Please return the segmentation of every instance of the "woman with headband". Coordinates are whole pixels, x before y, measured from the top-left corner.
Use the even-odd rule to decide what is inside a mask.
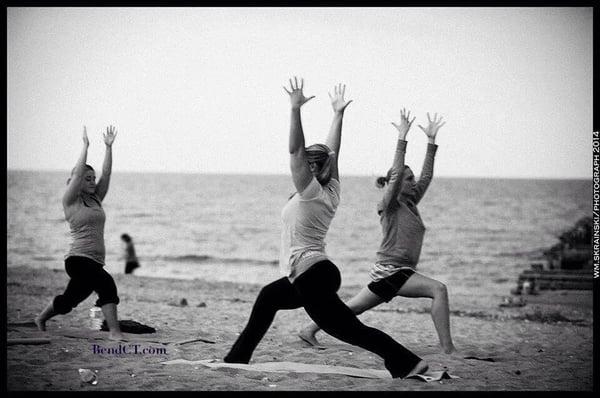
[[[293,83],[290,78],[290,91],[284,87],[291,99],[291,124],[289,142],[292,178],[297,191],[284,207],[282,213],[283,227],[280,266],[285,276],[262,288],[254,304],[249,321],[223,361],[231,363],[248,363],[255,349],[270,326],[278,310],[303,308],[314,321],[329,334],[347,343],[361,347],[378,355],[384,359],[384,365],[394,378],[402,378],[425,371],[428,367],[424,361],[383,332],[362,324],[350,309],[341,300],[337,294],[341,281],[340,271],[329,259],[325,251],[325,237],[338,206],[340,198],[340,187],[338,171],[338,160],[344,111],[351,101],[344,101],[345,86],[338,85],[330,96],[334,113],[334,119],[325,144],[317,144],[305,147],[304,135],[301,123],[300,107],[315,96],[306,98],[303,93],[303,80],[299,83],[295,77]]]

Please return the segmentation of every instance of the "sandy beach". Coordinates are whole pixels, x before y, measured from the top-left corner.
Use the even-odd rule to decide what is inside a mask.
[[[333,374],[257,372],[237,369],[213,369],[199,365],[180,364],[167,366],[161,362],[178,359],[196,360],[222,359],[247,321],[251,307],[261,286],[208,281],[152,278],[119,274],[114,276],[120,295],[119,318],[137,321],[157,329],[156,342],[142,341],[137,348],[146,352],[122,354],[99,353],[97,348],[116,349],[120,343],[61,335],[61,331],[75,329],[87,331],[90,327],[89,310],[96,300],[95,293],[66,316],[58,316],[49,321],[47,333],[39,332],[26,324],[66,285],[68,275],[63,271],[10,266],[7,270],[7,339],[47,337],[51,343],[40,345],[8,345],[7,350],[7,386],[9,390],[281,390],[321,391],[326,390],[364,391],[375,390],[569,390],[592,391],[592,350],[593,334],[592,291],[543,291],[540,295],[527,297],[527,305],[515,308],[500,308],[502,296],[487,296],[481,291],[456,291],[449,285],[452,331],[455,343],[461,353],[476,353],[480,359],[464,359],[461,355],[450,357],[439,353],[437,338],[429,313],[430,300],[398,298],[362,315],[361,320],[368,325],[382,329],[427,361],[433,370],[445,370],[459,378],[426,383],[418,380],[372,379]],[[251,363],[282,361],[343,366],[367,369],[384,369],[382,359],[366,351],[346,344],[324,334],[319,334],[320,340],[328,349],[320,350],[308,346],[296,337],[296,332],[309,320],[303,309],[279,312],[271,328],[255,352]],[[94,385],[82,382],[78,373],[78,368],[88,368],[97,372],[98,383]],[[356,291],[356,287],[342,287],[339,293],[342,299],[349,299]],[[180,305],[185,297],[187,305]]]

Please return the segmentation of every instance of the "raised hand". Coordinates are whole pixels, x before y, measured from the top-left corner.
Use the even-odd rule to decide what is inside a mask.
[[[84,145],[87,147],[89,146],[89,140],[87,134],[86,126],[84,126],[83,129],[83,137],[82,135]]]
[[[400,139],[405,140],[407,134],[411,126],[415,119],[415,117],[414,116],[412,120],[410,120],[410,111],[406,112],[405,108],[404,108],[400,111],[401,117],[400,122],[397,124],[393,122],[390,123],[399,131],[400,135]]]
[[[334,87],[334,93],[333,97],[329,92],[328,94],[331,100],[332,105],[334,112],[343,112],[345,109],[353,100],[348,100],[350,101],[345,102],[344,97],[346,85],[342,85],[341,83]]]
[[[294,83],[291,78],[289,79],[291,91],[290,91],[284,86],[284,90],[290,95],[290,99],[292,108],[300,108],[304,104],[316,96],[307,97],[304,96],[303,91],[304,82],[302,78],[299,86],[298,81],[296,77],[294,77]]]
[[[441,115],[438,121],[437,114],[436,112],[433,119],[433,121],[430,117],[429,113],[427,113],[429,124],[426,129],[425,127],[424,129],[421,125],[418,126],[427,136],[430,140],[435,140],[436,134],[437,136],[438,130],[445,124],[445,120],[442,124],[442,119]]]
[[[104,141],[106,145],[111,147],[117,134],[115,127],[111,126],[107,127],[107,131],[103,135]]]

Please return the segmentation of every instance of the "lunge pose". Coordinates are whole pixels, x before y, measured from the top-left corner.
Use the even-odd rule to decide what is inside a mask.
[[[282,212],[283,227],[280,266],[285,276],[263,287],[254,304],[248,323],[225,358],[225,362],[248,363],[255,349],[270,326],[278,310],[304,307],[310,317],[329,334],[347,343],[359,346],[384,358],[384,365],[393,377],[403,378],[415,373],[425,372],[428,364],[383,332],[362,324],[354,314],[340,299],[337,294],[341,281],[339,269],[327,258],[324,240],[340,200],[340,186],[338,172],[338,160],[344,111],[351,101],[344,101],[345,86],[336,85],[331,101],[334,113],[333,122],[325,144],[315,144],[305,148],[305,143],[300,114],[300,107],[315,96],[306,98],[303,93],[304,82],[294,78],[290,83],[290,90],[284,88],[291,100],[291,124],[289,142],[292,178],[297,192],[286,204]]]
[[[67,188],[63,198],[63,207],[66,219],[70,226],[71,238],[70,248],[65,257],[65,269],[70,278],[64,293],[55,297],[51,303],[35,318],[35,322],[40,330],[46,330],[46,321],[58,314],[66,314],[83,301],[94,291],[98,294],[97,306],[101,308],[110,330],[109,339],[122,340],[123,336],[120,330],[117,315],[117,306],[119,300],[115,283],[112,277],[104,268],[105,253],[104,234],[105,214],[101,204],[108,190],[112,165],[112,145],[116,136],[115,127],[109,126],[103,136],[106,149],[101,177],[96,185],[95,169],[86,164],[89,142],[85,126],[83,134],[83,149],[67,183]]]
[[[437,148],[435,140],[438,131],[445,123],[435,114],[432,121],[428,112],[429,125],[425,128],[419,125],[429,139],[425,160],[419,181],[415,182],[414,174],[410,168],[405,165],[406,136],[414,120],[410,120],[410,113],[402,110],[400,124],[391,123],[398,129],[399,135],[393,164],[386,177],[379,177],[376,183],[381,188],[388,184],[382,199],[378,204],[377,208],[383,232],[383,238],[377,254],[376,261],[369,273],[373,281],[345,304],[356,314],[360,314],[384,302],[388,302],[395,296],[432,298],[431,314],[443,352],[449,354],[455,351],[450,332],[448,295],[445,284],[415,272],[421,250],[425,229],[416,206],[422,198],[430,183],[433,173],[434,158]],[[320,328],[314,321],[299,332],[299,337],[310,344],[319,346],[315,335]]]

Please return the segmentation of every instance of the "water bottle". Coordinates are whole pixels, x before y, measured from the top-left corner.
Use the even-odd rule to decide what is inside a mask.
[[[524,281],[522,287],[524,296],[525,295],[527,295],[531,294],[531,283],[529,280],[525,280],[527,281]]]
[[[94,307],[90,309],[90,328],[93,330],[100,330],[102,325],[103,320],[103,316],[101,308],[97,307]]]

